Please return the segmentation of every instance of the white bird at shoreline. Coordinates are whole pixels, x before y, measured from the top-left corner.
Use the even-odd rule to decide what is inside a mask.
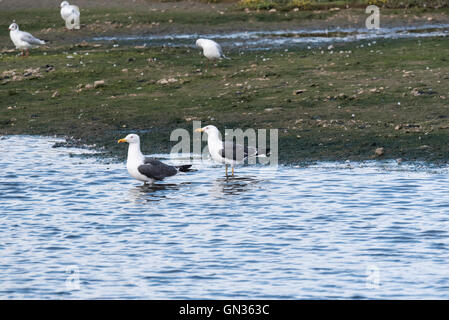
[[[118,143],[122,143],[127,142],[129,145],[128,149],[127,166],[128,173],[134,178],[140,181],[143,181],[145,185],[147,182],[152,183],[155,181],[160,181],[167,177],[175,175],[179,172],[193,171],[190,169],[191,165],[172,166],[163,163],[156,159],[144,156],[141,151],[140,146],[140,139],[138,135],[134,134],[128,134],[125,138],[118,140]]]
[[[224,55],[222,51],[222,49],[220,45],[214,41],[209,39],[199,39],[197,40],[196,41],[196,46],[202,49],[203,50],[203,54],[207,59],[212,60],[225,58],[226,59],[230,59]]]
[[[62,18],[66,23],[67,30],[68,29],[80,29],[80,22],[79,24],[80,16],[80,12],[79,8],[75,5],[70,5],[68,1],[63,1],[60,5],[61,10],[60,11],[61,16]]]
[[[32,48],[37,47],[40,45],[44,45],[45,43],[46,42],[35,37],[29,33],[28,32],[20,31],[17,23],[13,23],[9,26],[10,36],[10,37],[16,48],[21,50],[22,52],[22,56],[24,55],[23,50],[26,50],[26,56],[30,55],[29,54],[29,49]]]
[[[247,158],[254,157],[265,157],[270,154],[269,148],[264,152],[253,147],[249,147],[234,143],[233,141],[225,141],[223,142],[220,138],[220,132],[214,125],[209,125],[202,128],[195,129],[195,132],[203,132],[207,133],[208,137],[208,146],[209,152],[213,160],[219,163],[225,163],[226,176],[228,176],[228,166],[231,166],[232,170],[232,176],[234,176],[234,166],[243,163]]]

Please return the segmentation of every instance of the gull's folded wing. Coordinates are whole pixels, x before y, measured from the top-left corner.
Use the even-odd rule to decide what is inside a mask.
[[[175,175],[178,171],[176,167],[165,164],[158,160],[153,158],[145,158],[145,162],[138,167],[138,171],[142,174],[152,179],[157,180],[162,180],[167,177]]]
[[[232,141],[225,141],[223,144],[224,149],[221,149],[221,156],[229,160],[240,161],[238,162],[242,161],[249,156],[252,156],[258,153],[257,152],[254,148],[248,148],[248,147],[237,144]]]
[[[20,36],[20,39],[23,41],[28,43],[32,45],[38,45],[43,44],[43,41],[36,38],[29,33],[27,32],[22,32]]]

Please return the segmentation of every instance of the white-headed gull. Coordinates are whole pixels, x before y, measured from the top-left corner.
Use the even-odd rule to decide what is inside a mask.
[[[122,143],[127,142],[129,145],[128,149],[127,166],[128,173],[134,178],[145,183],[152,183],[155,181],[160,181],[167,177],[175,175],[179,172],[193,171],[190,169],[191,165],[172,166],[165,164],[155,158],[146,157],[141,153],[140,146],[140,139],[138,135],[134,134],[128,134],[125,138],[118,140],[118,143]]]
[[[22,56],[23,54],[23,50],[26,50],[26,56],[30,55],[29,54],[29,49],[41,45],[45,44],[45,41],[39,39],[34,37],[34,36],[27,32],[21,31],[20,32],[19,27],[16,23],[12,23],[9,27],[10,35],[10,37],[16,48],[22,50]]]
[[[214,125],[209,125],[202,128],[195,129],[195,132],[203,132],[207,133],[208,137],[208,148],[212,159],[216,162],[225,164],[226,176],[229,174],[227,172],[229,164],[232,169],[232,175],[234,175],[234,166],[243,163],[247,158],[254,157],[265,157],[270,154],[268,149],[264,152],[253,147],[249,147],[234,143],[233,141],[222,141],[220,137],[220,132]]]
[[[60,11],[62,19],[66,22],[66,25],[67,29],[80,29],[80,12],[79,8],[75,5],[70,5],[68,1],[63,1],[60,5],[61,10]]]
[[[226,59],[230,59],[224,55],[222,51],[222,49],[220,45],[214,41],[209,39],[199,39],[197,40],[196,41],[196,46],[202,49],[203,50],[203,54],[207,59],[212,60],[225,58]]]

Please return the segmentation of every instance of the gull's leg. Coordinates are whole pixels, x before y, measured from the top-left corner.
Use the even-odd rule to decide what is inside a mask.
[[[26,52],[26,56],[24,57],[28,57],[29,55],[29,49],[27,49]]]
[[[225,166],[226,178],[228,175],[228,166],[226,163]]]
[[[232,167],[232,176],[234,176],[234,167]]]

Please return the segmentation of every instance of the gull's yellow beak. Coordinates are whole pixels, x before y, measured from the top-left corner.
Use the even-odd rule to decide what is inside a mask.
[[[195,132],[203,132],[204,130],[202,128],[198,128],[193,131]]]
[[[118,143],[122,143],[127,142],[126,139],[122,139],[118,140]]]

